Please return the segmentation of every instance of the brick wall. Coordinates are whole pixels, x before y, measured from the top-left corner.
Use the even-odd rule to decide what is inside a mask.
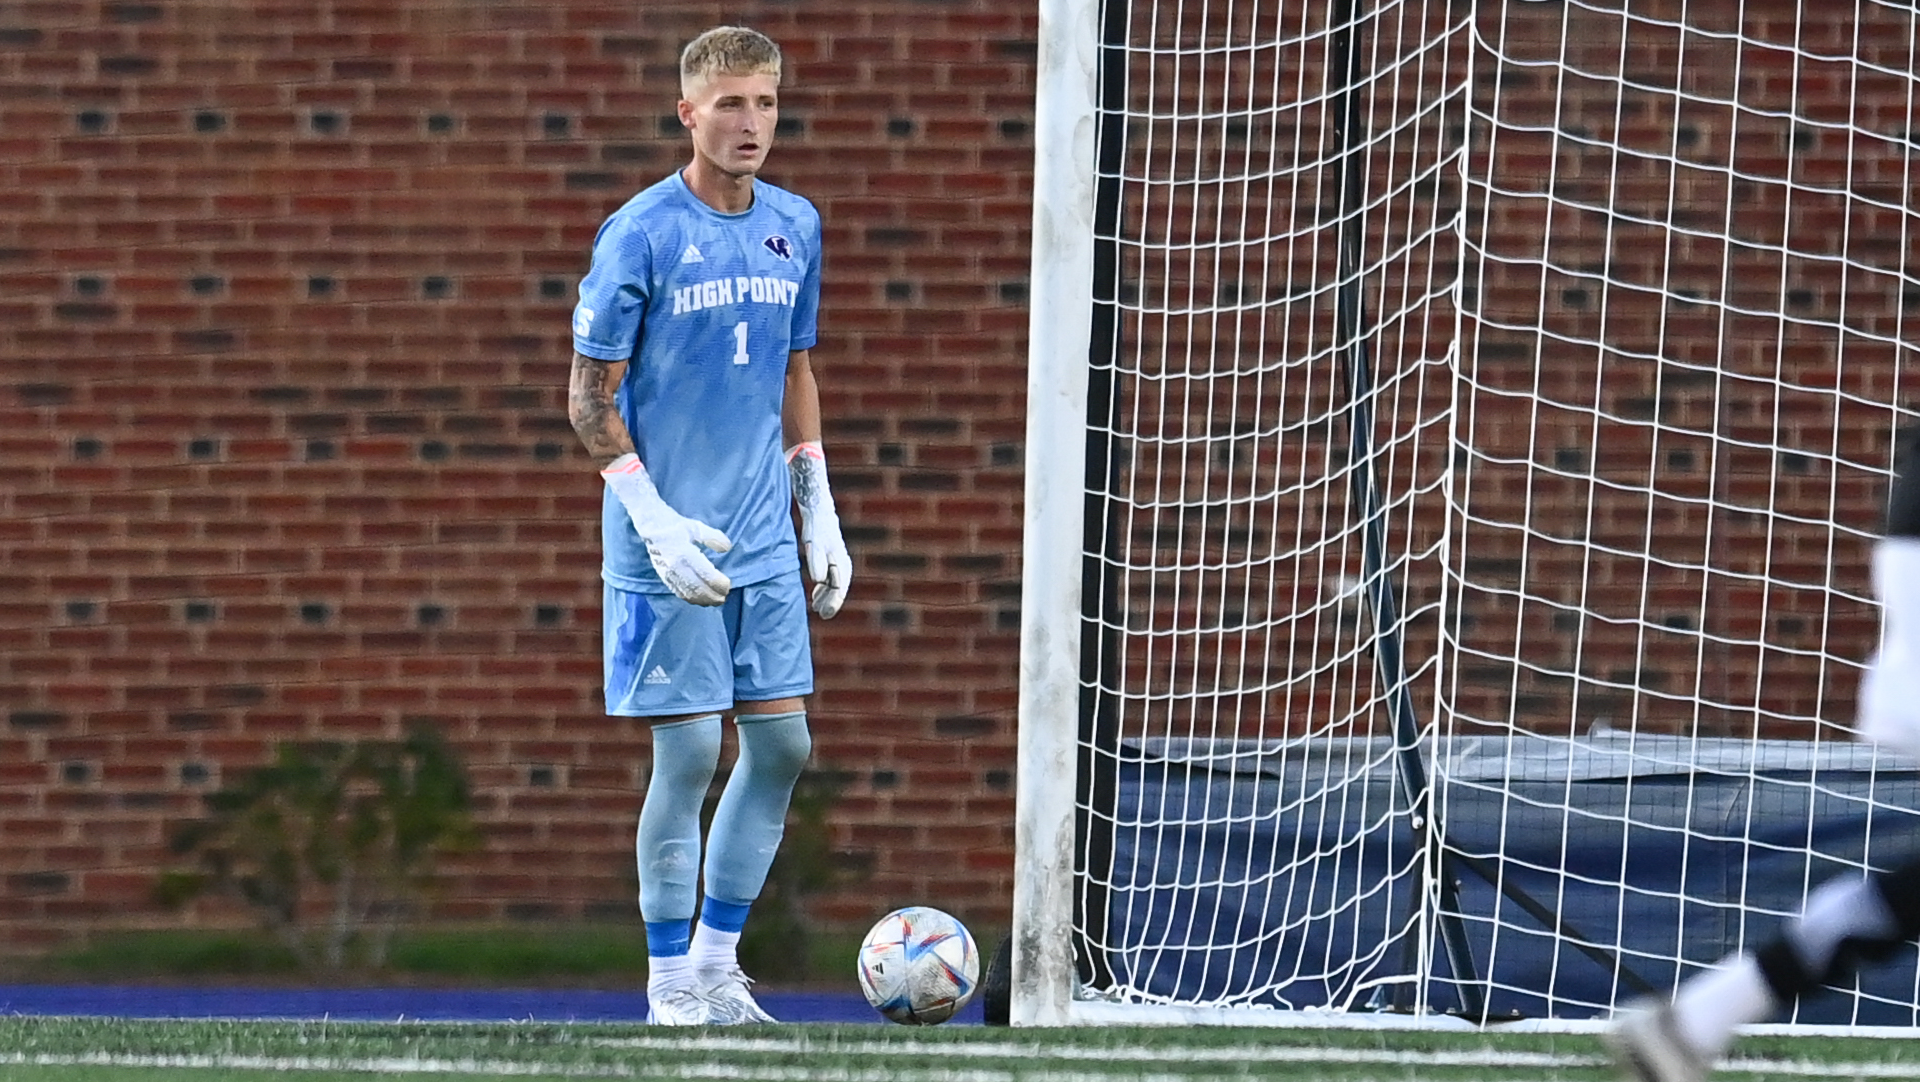
[[[0,940],[34,948],[86,927],[175,921],[146,901],[169,825],[280,739],[388,735],[427,718],[463,750],[478,782],[486,849],[452,865],[441,916],[484,920],[631,914],[631,836],[649,749],[641,726],[601,715],[598,700],[598,481],[564,418],[568,314],[594,231],[607,213],[685,158],[674,114],[677,47],[708,24],[744,20],[784,42],[792,68],[769,178],[812,197],[824,213],[828,251],[820,371],[830,462],[859,572],[846,611],[816,633],[818,761],[847,775],[834,841],[862,882],[820,904],[821,917],[858,924],[897,903],[935,902],[988,925],[1004,922],[1011,890],[1011,782],[1033,42],[1032,5],[1008,0],[717,3],[0,3]]]

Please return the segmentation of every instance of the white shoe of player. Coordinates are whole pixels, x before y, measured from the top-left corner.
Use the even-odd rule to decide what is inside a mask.
[[[649,1011],[647,1020],[651,1024],[667,1026],[697,1026],[715,1023],[711,1004],[693,988],[678,988],[666,991],[657,996],[649,994]]]
[[[1888,642],[1870,660],[1861,679],[1858,714],[1862,735],[1880,746],[1920,760],[1920,673],[1916,672],[1911,650],[1900,644]]]
[[[728,1025],[772,1023],[778,1021],[760,1007],[748,990],[753,981],[737,965],[731,967],[701,970],[698,976],[699,995],[709,1004],[712,1024]]]
[[[1602,1036],[1626,1082],[1705,1082],[1711,1066],[1683,1041],[1678,1032],[1671,1005],[1661,1004],[1656,1006],[1635,1006],[1624,1011]]]

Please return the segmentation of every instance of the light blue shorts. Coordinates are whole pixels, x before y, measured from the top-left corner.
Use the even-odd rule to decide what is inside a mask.
[[[641,717],[730,711],[737,701],[770,700],[811,694],[813,687],[806,600],[798,568],[777,578],[732,588],[722,606],[696,606],[669,594],[638,593],[603,584],[603,644],[606,712],[611,715]]]

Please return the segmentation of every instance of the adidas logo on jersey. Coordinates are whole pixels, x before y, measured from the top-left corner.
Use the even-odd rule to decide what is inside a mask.
[[[696,245],[689,243],[682,255],[680,262],[681,264],[696,263],[704,262],[704,258]]]
[[[648,685],[664,685],[671,684],[671,680],[663,666],[656,665],[644,678],[644,683]]]

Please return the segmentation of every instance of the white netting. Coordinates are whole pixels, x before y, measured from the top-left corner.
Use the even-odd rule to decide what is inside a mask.
[[[1796,4],[1115,0],[1103,166],[1088,536],[1080,974],[1091,992],[1132,1002],[1452,1007],[1457,966],[1474,966],[1467,996],[1526,1013],[1590,1013],[1766,927],[1811,878],[1888,859],[1902,795],[1849,740],[1853,678],[1876,630],[1864,570],[1887,480],[1898,390],[1920,326],[1920,277],[1906,255],[1916,207],[1914,14],[1890,3],[1802,14]],[[1854,1004],[1914,1002],[1871,988]]]
[[[1119,822],[1089,832],[1096,850],[1111,842],[1114,874],[1091,873],[1082,912],[1103,970],[1092,983],[1146,999],[1189,999],[1191,985],[1224,1004],[1342,998],[1383,970],[1396,970],[1406,930],[1417,922],[1406,890],[1421,852],[1385,826],[1404,815],[1407,802],[1368,780],[1391,777],[1390,715],[1433,686],[1444,494],[1454,212],[1435,197],[1456,182],[1462,103],[1460,18],[1445,3],[1397,4],[1363,21],[1341,25],[1326,4],[1131,4],[1125,151],[1109,181],[1119,227],[1112,239],[1118,289],[1102,281],[1095,291],[1117,296],[1112,368],[1096,368],[1095,388],[1111,386],[1110,478],[1088,534],[1097,565],[1086,587],[1100,609],[1097,754],[1088,760],[1120,792],[1094,792],[1094,804],[1120,800]],[[1392,580],[1423,587],[1395,600],[1424,641],[1400,680],[1382,680],[1366,601],[1368,521],[1387,538],[1375,560]],[[1202,783],[1241,746],[1269,747],[1268,765],[1298,782],[1283,789],[1217,788]],[[1379,356],[1371,455],[1352,455],[1347,377]],[[1247,832],[1271,819],[1325,822],[1326,829],[1288,834]],[[1366,284],[1364,323],[1342,307],[1343,282]],[[1318,952],[1289,949],[1288,942],[1309,931],[1344,944]],[[1151,776],[1186,779],[1159,789],[1169,807],[1130,787]],[[1431,725],[1430,693],[1402,724]],[[1358,120],[1354,142],[1342,149],[1343,109]],[[1355,97],[1339,94],[1347,71],[1364,72]]]
[[[1914,851],[1913,824],[1868,823],[1887,800],[1911,808],[1911,785],[1875,782],[1850,730],[1857,667],[1877,635],[1865,559],[1880,522],[1904,368],[1913,358],[1920,279],[1907,251],[1914,220],[1915,22],[1911,4],[1613,3],[1487,6],[1477,23],[1464,233],[1463,317],[1442,708],[1448,732],[1525,732],[1578,756],[1602,746],[1626,756],[1603,794],[1568,800],[1574,777],[1495,775],[1449,788],[1541,833],[1579,839],[1607,830],[1627,840],[1585,866],[1503,833],[1494,855],[1554,910],[1582,909],[1585,933],[1654,985],[1796,912],[1804,884]],[[1589,981],[1560,946],[1537,994],[1556,1011],[1601,1005],[1633,988]],[[1875,1020],[1912,1023],[1915,988],[1909,959],[1852,1005],[1828,1004],[1823,1020],[1852,1021],[1876,999]],[[1502,982],[1499,952],[1546,931],[1504,908],[1488,912],[1494,980]]]

